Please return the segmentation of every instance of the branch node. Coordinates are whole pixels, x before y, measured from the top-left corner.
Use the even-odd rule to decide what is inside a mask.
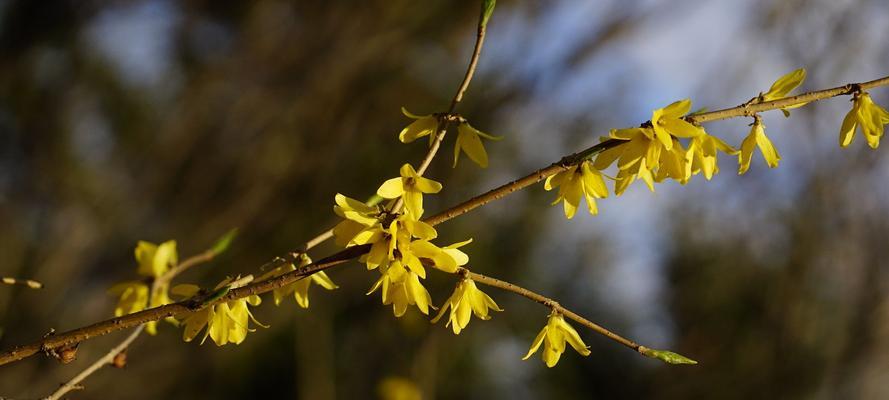
[[[57,361],[62,364],[67,364],[75,360],[77,351],[79,346],[79,342],[70,345],[62,346],[58,348],[49,348],[44,345],[42,349],[45,354],[51,357]]]

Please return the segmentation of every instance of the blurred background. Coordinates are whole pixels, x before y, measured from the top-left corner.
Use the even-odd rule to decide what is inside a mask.
[[[758,154],[748,174],[738,177],[736,158],[722,156],[722,172],[708,182],[698,175],[685,187],[669,182],[651,193],[639,182],[621,197],[601,200],[599,217],[581,212],[570,222],[550,202],[555,196],[538,185],[439,227],[442,245],[470,237],[471,268],[549,294],[571,309],[648,346],[675,350],[701,362],[697,367],[673,367],[642,357],[578,326],[593,354],[585,359],[568,349],[557,367],[548,370],[539,359],[519,361],[548,316],[545,308],[508,293],[485,289],[506,311],[485,322],[474,319],[459,337],[413,310],[398,320],[377,295],[363,295],[379,275],[351,262],[328,273],[342,288],[331,293],[313,286],[309,311],[288,301],[276,308],[268,299],[254,314],[271,328],[257,330],[240,346],[182,343],[180,330],[163,324],[157,337],[142,336],[130,349],[126,369],[102,369],[69,398],[363,398],[419,390],[425,398],[816,398],[889,398],[889,184],[889,156],[857,139],[847,150],[837,147],[838,128],[851,103],[841,97],[797,109],[789,120],[776,111],[765,115],[766,129],[782,156],[780,168],[769,171]],[[396,135],[408,122],[399,107],[421,114],[445,110],[464,72],[475,34],[478,1],[38,1],[0,1],[0,275],[36,279],[47,285],[43,291],[0,285],[0,349],[32,341],[52,329],[71,329],[111,316],[116,300],[105,293],[112,284],[135,278],[135,241],[177,239],[181,258],[201,251],[232,226],[242,232],[227,254],[179,279],[212,287],[228,274],[256,272],[257,266],[296,247],[336,222],[332,207],[335,192],[365,199],[404,162],[418,163],[425,152],[424,140],[403,146]],[[488,145],[492,166],[482,171],[466,159],[451,169],[452,134],[428,175],[446,186],[426,207],[430,214],[598,142],[610,128],[634,126],[650,118],[651,110],[685,97],[713,109],[741,104],[796,67],[810,72],[802,91],[879,78],[889,72],[889,3],[878,0],[642,1],[499,1],[478,70],[459,111],[479,129],[506,138]],[[127,335],[119,333],[84,343],[69,366],[40,356],[0,368],[0,395],[20,399],[44,397]],[[746,119],[707,124],[707,130],[737,146],[749,130]],[[426,282],[436,303],[441,304],[453,290],[453,278],[432,272]],[[874,101],[889,106],[889,89],[873,89]],[[330,242],[311,252],[316,259],[337,250]]]

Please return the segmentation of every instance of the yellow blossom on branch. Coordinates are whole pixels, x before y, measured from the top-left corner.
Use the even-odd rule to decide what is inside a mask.
[[[384,305],[393,305],[393,312],[396,317],[400,317],[404,315],[409,305],[416,305],[421,312],[427,315],[432,302],[430,294],[420,282],[417,272],[410,269],[405,268],[399,260],[395,260],[386,267],[381,269],[382,276],[379,279],[371,288],[367,294],[369,295],[380,289],[382,293],[382,301]]]
[[[856,128],[860,130],[867,141],[869,146],[875,149],[879,146],[879,142],[884,132],[884,125],[889,123],[889,112],[874,102],[867,92],[859,92],[853,98],[853,107],[845,117],[841,125],[839,141],[841,147],[846,147],[853,141]]]
[[[115,309],[115,316],[120,316],[171,303],[168,293],[168,282],[157,283],[155,292],[151,294],[151,287],[148,282],[131,281],[118,284],[109,289],[109,295],[121,296]],[[137,274],[157,279],[178,263],[178,256],[176,248],[176,242],[171,240],[158,245],[144,241],[139,241],[134,251],[135,258],[138,264]],[[157,321],[146,322],[146,332],[152,335],[157,333]]]
[[[136,259],[139,265],[137,273],[143,276],[158,277],[164,274],[172,266],[178,264],[178,259],[175,241],[171,240],[158,245],[144,241],[139,241],[134,251]]]
[[[229,343],[240,344],[245,339],[248,332],[253,332],[255,329],[250,329],[248,323],[252,321],[259,326],[266,327],[257,321],[249,310],[248,306],[258,306],[261,302],[260,296],[252,295],[246,297],[207,306],[202,309],[187,314],[181,317],[184,326],[183,335],[183,341],[191,342],[206,326],[206,331],[201,341],[202,345],[208,336],[220,347]],[[213,293],[223,290],[233,289],[244,286],[252,280],[252,276],[238,279],[228,278],[216,286]],[[189,284],[176,285],[172,290],[174,294],[188,298],[198,295],[202,292],[198,286]]]
[[[764,131],[764,126],[759,118],[756,118],[748,135],[742,142],[739,159],[739,175],[743,174],[749,169],[754,149],[758,147],[769,168],[776,168],[781,158],[777,151],[770,140],[766,135]]]
[[[604,169],[617,160],[619,170],[616,179],[614,192],[618,196],[622,194],[635,179],[639,178],[643,180],[651,191],[654,191],[654,177],[653,172],[660,166],[662,153],[675,152],[677,148],[681,149],[681,144],[674,138],[670,137],[674,144],[667,150],[660,141],[655,139],[654,128],[639,128],[613,129],[609,136],[614,139],[626,140],[627,142],[599,154],[594,165],[597,169]]]
[[[560,313],[553,311],[550,315],[546,326],[543,328],[535,339],[529,351],[523,359],[527,361],[543,344],[542,358],[546,365],[551,368],[556,365],[566,347],[566,342],[572,346],[575,350],[583,356],[588,356],[591,352],[580,337],[576,330],[566,322]]]
[[[802,84],[806,77],[806,71],[804,68],[800,68],[784,75],[774,82],[768,91],[761,95],[763,102],[771,101],[783,98],[790,92]]]
[[[298,305],[303,308],[309,308],[309,302],[308,291],[311,284],[314,283],[327,290],[333,290],[339,288],[327,275],[323,270],[302,278],[293,283],[273,290],[273,294],[275,305],[279,305],[288,295],[293,294]],[[288,264],[278,267],[261,276],[259,279],[261,281],[277,277],[297,269],[293,262]],[[312,260],[305,254],[300,254],[299,259],[299,268],[304,267],[312,263]]]
[[[454,156],[454,161],[453,166],[456,167],[461,151],[465,152],[470,159],[482,168],[488,167],[488,156],[483,144],[481,138],[498,141],[503,137],[490,135],[473,128],[468,122],[462,121],[458,126],[458,136],[455,143]]]
[[[689,157],[691,160],[691,173],[695,174],[703,172],[705,178],[709,180],[719,171],[717,163],[717,151],[721,151],[729,155],[734,155],[739,154],[737,150],[733,148],[717,137],[707,134],[691,139],[688,149]]]
[[[774,82],[767,92],[759,96],[759,102],[764,102],[776,100],[786,97],[788,93],[802,84],[806,77],[806,71],[803,67],[784,75]],[[784,114],[786,118],[791,114],[787,110],[801,107],[807,103],[800,103],[791,106],[782,108],[781,110]]]
[[[439,126],[439,120],[437,116],[433,114],[427,115],[416,115],[411,113],[402,107],[401,111],[406,116],[415,120],[401,131],[399,135],[399,140],[404,143],[410,143],[421,137],[428,136],[430,137],[430,144],[435,140]]]
[[[654,182],[661,182],[668,178],[672,179],[684,185],[688,182],[692,175],[692,170],[691,166],[693,159],[688,152],[677,139],[674,138],[674,143],[671,150],[663,150],[659,156],[657,172],[654,178]]]
[[[490,320],[489,310],[502,311],[492,298],[477,288],[474,281],[469,278],[462,278],[450,298],[446,301],[437,315],[431,322],[436,323],[450,307],[451,311],[446,326],[450,325],[455,335],[459,334],[468,324],[473,313],[479,318],[483,320]]]
[[[673,141],[671,136],[682,138],[689,138],[703,135],[704,131],[699,127],[685,121],[682,117],[690,111],[691,102],[688,98],[675,102],[663,108],[654,110],[652,114],[651,122],[656,139],[668,150],[672,149]]]
[[[404,164],[400,170],[401,177],[389,179],[382,184],[376,193],[382,197],[388,199],[403,198],[405,207],[407,213],[412,219],[419,220],[423,213],[423,194],[437,193],[443,188],[439,182],[420,176],[410,164]]]
[[[108,290],[109,295],[119,296],[119,300],[114,312],[115,316],[120,316],[141,311],[147,308],[149,297],[149,289],[148,285],[142,282],[134,281],[116,284]]]
[[[562,201],[565,215],[569,219],[573,218],[583,196],[586,200],[589,212],[594,215],[599,213],[594,198],[604,198],[608,196],[608,191],[600,172],[594,168],[592,162],[587,160],[578,165],[570,166],[565,170],[547,178],[544,185],[545,190],[549,191],[557,187],[559,188],[558,196],[552,206]]]

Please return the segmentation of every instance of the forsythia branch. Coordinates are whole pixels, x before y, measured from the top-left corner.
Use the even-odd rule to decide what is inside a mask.
[[[0,365],[23,359],[42,351],[49,351],[113,332],[184,313],[195,311],[188,306],[189,302],[180,302],[153,308],[92,324],[88,326],[57,334],[31,344],[21,346],[0,354]],[[610,139],[564,158],[553,164],[459,204],[423,220],[432,225],[436,225],[466,213],[490,202],[527,187],[561,171],[601,151],[621,143],[620,140]],[[750,115],[764,111],[779,109],[798,104],[807,103],[843,95],[848,95],[860,90],[889,85],[889,76],[874,80],[806,93],[796,96],[755,104],[751,104],[684,117],[688,122],[699,123]],[[225,296],[203,307],[267,292],[285,286],[314,273],[344,263],[369,251],[368,245],[350,247],[305,267],[268,280],[232,290]],[[649,355],[667,359],[670,355],[651,351]]]
[[[54,400],[61,399],[66,393],[79,388],[81,382],[104,366],[114,363],[116,357],[127,350],[130,345],[144,332],[145,325],[139,325],[132,333],[102,357],[94,362],[74,377],[60,386],[55,392],[45,398],[45,400]],[[150,288],[152,296],[156,296],[160,287],[167,285],[178,275],[193,267],[210,261],[224,251],[233,238],[237,231],[233,229],[221,239],[214,247],[183,261],[153,281]]]
[[[507,183],[423,220],[433,226],[451,219],[539,182],[568,168],[600,152],[622,143],[621,139],[609,139],[576,153],[564,157],[560,160],[544,168],[535,171],[523,177]],[[809,92],[799,95],[756,104],[748,104],[720,110],[692,115],[684,118],[688,122],[697,124],[743,116],[751,116],[759,112],[781,109],[793,105],[817,101],[844,95],[849,95],[857,91],[889,85],[889,76],[862,83],[852,83],[833,88]]]

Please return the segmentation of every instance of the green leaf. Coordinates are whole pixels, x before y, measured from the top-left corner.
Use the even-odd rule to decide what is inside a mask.
[[[208,295],[206,298],[202,299],[202,305],[206,305],[213,302],[218,299],[219,299],[228,294],[231,288],[231,285],[227,285],[223,287]]]
[[[375,194],[369,198],[365,203],[366,205],[370,206],[374,206],[380,203],[384,198],[376,194]]]
[[[487,24],[494,10],[496,4],[496,0],[483,0],[482,4],[481,15],[480,26],[485,27]]]
[[[679,354],[666,350],[660,350],[645,348],[642,353],[644,355],[649,357],[658,359],[664,362],[671,364],[697,364],[697,361],[691,359]]]
[[[210,250],[214,255],[218,255],[226,251],[238,233],[238,228],[233,228],[216,241]]]

